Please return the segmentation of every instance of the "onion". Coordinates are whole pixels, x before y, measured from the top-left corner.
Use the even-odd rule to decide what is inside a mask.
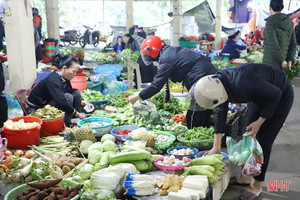
[[[24,155],[24,152],[21,150],[17,150],[13,153],[16,155],[20,157]]]
[[[4,154],[5,156],[9,156],[13,155],[11,151],[7,150],[6,150]]]
[[[29,150],[25,153],[24,157],[29,159],[35,156],[36,154],[33,150]]]

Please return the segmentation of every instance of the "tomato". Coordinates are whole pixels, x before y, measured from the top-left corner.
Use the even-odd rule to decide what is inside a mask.
[[[132,132],[129,130],[122,130],[117,132],[114,134],[119,135],[126,135]]]

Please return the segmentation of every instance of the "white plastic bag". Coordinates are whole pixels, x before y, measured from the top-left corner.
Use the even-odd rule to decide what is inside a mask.
[[[263,161],[263,152],[261,147],[259,143],[256,139],[252,138],[251,142],[251,154],[247,161],[246,162],[242,170],[243,175],[246,176],[258,176],[261,172],[261,168]]]

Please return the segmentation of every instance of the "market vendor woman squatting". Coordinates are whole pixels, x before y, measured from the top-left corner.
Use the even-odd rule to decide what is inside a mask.
[[[79,89],[73,89],[70,82],[75,76],[79,66],[78,62],[76,58],[72,56],[66,56],[61,54],[57,54],[55,58],[55,66],[59,69],[53,72],[46,78],[40,81],[33,89],[28,98],[27,102],[28,106],[27,113],[29,114],[35,111],[36,109],[41,108],[48,104],[58,108],[65,112],[64,123],[65,121],[66,126],[70,126],[70,121],[73,116],[83,119],[87,116],[83,113],[79,112],[81,106],[87,105],[91,108],[94,108],[93,104],[81,100],[81,95]]]
[[[144,41],[141,48],[141,55],[146,65],[148,65],[156,60],[159,64],[159,69],[150,86],[142,90],[138,95],[132,96],[127,99],[130,103],[134,104],[137,100],[141,99],[145,100],[151,97],[160,91],[169,78],[174,82],[183,82],[187,89],[190,89],[193,84],[200,78],[207,75],[216,73],[217,69],[211,64],[207,57],[201,55],[194,52],[189,49],[182,47],[174,47],[166,45],[164,41],[157,36],[151,36]],[[211,110],[201,111],[192,111],[189,109],[186,116],[187,126],[189,128],[203,126],[208,128],[211,124]]]

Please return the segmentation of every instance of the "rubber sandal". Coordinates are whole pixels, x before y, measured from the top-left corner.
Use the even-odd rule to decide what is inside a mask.
[[[242,193],[241,193],[238,199],[241,200],[257,200],[259,198],[260,194],[258,196],[246,190]]]
[[[229,185],[235,185],[246,186],[250,186],[250,184],[246,183],[239,183],[236,178],[237,177],[231,177],[230,180]]]

